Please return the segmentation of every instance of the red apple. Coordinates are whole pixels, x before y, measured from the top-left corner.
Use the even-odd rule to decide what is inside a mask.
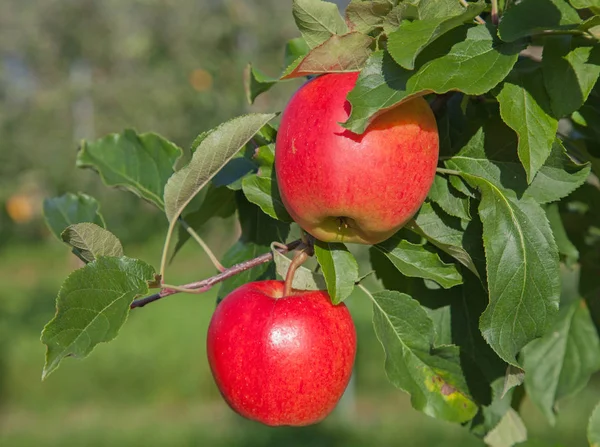
[[[284,110],[276,141],[275,168],[281,198],[292,218],[306,231],[318,239],[327,242],[347,242],[374,244],[389,238],[417,212],[426,197],[434,179],[438,158],[439,147],[437,125],[431,109],[423,98],[414,98],[378,116],[362,135],[355,134],[339,125],[347,120],[351,107],[345,97],[356,83],[358,72],[320,76],[303,85],[293,96]]]
[[[221,393],[233,410],[245,417],[273,426],[282,425],[301,426],[319,422],[331,412],[341,397],[349,381],[356,353],[356,332],[350,313],[344,304],[333,306],[326,291],[304,291],[294,290],[291,296],[283,296],[284,281],[260,281],[243,285],[231,293],[218,305],[209,325],[207,343],[208,360],[216,383]]]

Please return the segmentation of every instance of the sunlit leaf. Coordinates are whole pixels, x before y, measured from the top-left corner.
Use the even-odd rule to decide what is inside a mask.
[[[544,87],[541,69],[525,73],[514,72],[504,84],[497,97],[499,102],[502,119],[518,134],[518,153],[527,175],[527,182],[531,182],[550,154],[558,127],[558,121],[551,114],[550,100]]]
[[[374,246],[387,256],[390,260],[403,275],[411,277],[418,277],[433,280],[445,288],[449,288],[462,283],[462,276],[454,264],[445,264],[434,251],[428,250],[425,246],[412,243],[402,239],[397,234],[391,238]]]
[[[107,230],[93,223],[80,223],[71,225],[64,230],[61,236],[64,242],[65,242],[73,247],[73,252],[85,262],[92,262],[99,256],[106,256],[119,257],[123,256],[123,248],[119,239]]]
[[[120,134],[112,134],[93,142],[83,141],[77,157],[77,167],[90,167],[97,171],[105,183],[110,186],[122,187],[151,202],[161,209],[164,208],[163,194],[165,185],[173,173],[173,166],[182,153],[180,148],[158,135],[152,133],[138,134],[132,130],[126,130]]]
[[[483,226],[483,238],[487,263],[489,299],[489,305],[481,317],[480,326],[485,339],[506,362],[518,366],[516,355],[530,341],[545,334],[552,323],[557,310],[560,291],[559,269],[557,248],[544,212],[540,206],[530,198],[516,200],[487,180],[472,173],[464,172],[460,175],[481,192],[482,198],[479,208],[479,213]]]
[[[314,48],[324,42],[335,34],[342,34],[347,33],[348,29],[335,4],[319,0],[293,0],[292,12],[297,26],[309,47]]]
[[[479,95],[487,92],[504,79],[515,63],[519,53],[524,47],[523,43],[500,43],[496,41],[491,29],[483,25],[474,26],[463,25],[447,33],[443,39],[438,39],[427,47],[417,58],[414,70],[407,70],[397,65],[388,52],[378,51],[372,54],[361,73],[353,90],[347,95],[352,107],[350,116],[343,126],[356,133],[363,133],[370,122],[375,116],[409,98],[433,92],[444,93],[455,90],[472,95]]]
[[[576,11],[568,4],[566,0],[523,0],[509,7],[502,15],[502,18],[498,27],[498,33],[502,40],[509,42],[527,36],[547,30],[565,30],[575,28],[581,21]]]
[[[318,240],[315,246],[315,254],[320,265],[327,284],[327,288],[333,304],[338,304],[345,300],[353,291],[355,284],[358,280],[358,263],[354,257],[342,243],[325,243]]]
[[[100,257],[84,267],[73,272],[64,282],[59,292],[57,300],[57,312],[54,318],[47,324],[42,333],[42,342],[47,345],[46,358],[42,378],[45,378],[56,369],[63,358],[70,356],[81,358],[86,357],[97,344],[114,339],[127,318],[131,302],[138,296],[148,293],[147,281],[154,280],[154,269],[142,261],[125,257]]]
[[[385,367],[389,379],[394,385],[410,394],[413,407],[431,416],[455,422],[464,422],[470,420],[477,411],[477,405],[470,396],[468,387],[462,371],[458,346],[434,346],[435,333],[432,321],[418,303],[408,295],[393,291],[383,291],[370,294],[373,302],[373,324],[378,338],[382,344],[386,355]]]
[[[276,114],[249,114],[228,121],[209,132],[202,140],[195,151],[191,160],[185,167],[173,174],[166,185],[164,194],[165,210],[168,220],[172,222],[177,219],[189,203],[208,182],[260,129],[264,125],[273,118]]]
[[[414,68],[416,58],[425,47],[447,32],[465,23],[468,23],[485,9],[485,2],[481,1],[475,3],[469,3],[466,9],[458,14],[426,19],[422,20],[406,21],[402,22],[397,30],[388,35],[388,51],[397,63],[404,68],[411,70]]]
[[[339,73],[359,71],[361,69],[371,53],[370,46],[373,42],[373,38],[358,32],[353,32],[343,35],[334,35],[324,42],[310,51],[304,58],[289,66],[282,75],[281,80],[311,75],[327,73]]]

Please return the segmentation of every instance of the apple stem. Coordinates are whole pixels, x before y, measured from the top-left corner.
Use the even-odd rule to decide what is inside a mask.
[[[296,252],[292,260],[287,272],[285,280],[284,292],[283,296],[286,297],[291,295],[293,289],[292,285],[294,276],[297,269],[307,260],[309,256],[305,248],[303,248]]]

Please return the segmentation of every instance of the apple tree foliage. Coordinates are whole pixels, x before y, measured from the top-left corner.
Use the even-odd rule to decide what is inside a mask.
[[[493,447],[526,443],[527,431],[518,413],[525,394],[554,425],[560,400],[581,391],[600,368],[600,117],[600,3],[596,0],[498,0],[470,2],[455,0],[352,0],[342,16],[335,5],[321,0],[293,0],[293,15],[301,35],[285,44],[285,61],[280,77],[269,77],[250,64],[245,77],[249,103],[278,83],[294,78],[360,70],[358,82],[348,96],[352,111],[343,126],[360,135],[378,114],[416,96],[425,96],[436,115],[440,137],[440,159],[436,180],[418,214],[392,238],[368,249],[368,257],[359,262],[344,243],[314,243],[318,269],[299,268],[293,286],[308,289],[327,288],[334,303],[340,303],[356,289],[373,304],[373,326],[385,352],[385,368],[391,383],[410,394],[413,407],[433,417],[462,424]],[[273,165],[277,114],[249,113],[200,134],[191,146],[191,157],[159,135],[128,130],[81,144],[76,166],[95,169],[108,186],[126,189],[164,211],[169,224],[160,269],[126,255],[118,239],[106,227],[96,200],[80,192],[46,200],[44,209],[49,228],[86,264],[66,278],[58,294],[56,315],[43,330],[42,341],[48,346],[43,377],[54,371],[65,356],[86,357],[98,343],[115,339],[134,302],[164,284],[167,261],[211,218],[237,216],[241,230],[239,239],[220,260],[225,269],[271,252],[275,262],[261,263],[219,282],[219,298],[248,281],[284,277],[291,260],[276,249],[299,233],[280,199]],[[590,444],[600,444],[600,409],[591,418],[588,433]],[[361,282],[371,272],[371,284],[367,289]]]

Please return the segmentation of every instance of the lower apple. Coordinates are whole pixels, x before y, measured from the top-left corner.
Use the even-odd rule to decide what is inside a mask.
[[[229,294],[219,303],[209,325],[207,341],[207,351],[210,367],[219,390],[232,409],[244,417],[272,426],[284,425],[303,426],[321,421],[334,409],[349,382],[356,353],[356,330],[350,314],[345,304],[333,305],[326,291],[305,291],[293,290],[290,296],[284,296],[284,281],[260,281],[243,285]]]

